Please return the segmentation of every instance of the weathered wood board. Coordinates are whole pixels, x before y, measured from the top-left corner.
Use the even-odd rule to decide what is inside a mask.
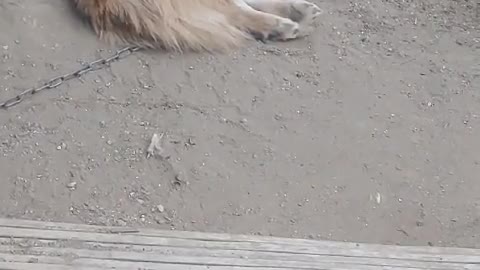
[[[470,249],[427,247],[406,247],[280,238],[236,235],[123,228],[20,220],[0,219],[0,269],[23,270],[49,270],[82,269],[94,270],[107,269],[135,270],[140,269],[180,270],[271,270],[302,269],[315,270],[319,269],[344,270],[415,269],[434,269],[451,270],[480,269],[480,250]]]

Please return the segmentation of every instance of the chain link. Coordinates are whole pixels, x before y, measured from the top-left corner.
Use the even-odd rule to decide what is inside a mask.
[[[107,58],[102,58],[86,64],[85,66],[73,72],[69,73],[59,76],[53,78],[49,80],[37,87],[28,88],[16,96],[5,101],[0,104],[0,108],[7,109],[20,103],[24,100],[26,96],[33,95],[44,90],[47,90],[55,88],[70,80],[75,78],[79,78],[85,74],[94,71],[105,68],[111,63],[118,60],[122,59],[139,50],[139,47],[125,47],[125,48],[118,50],[111,56]]]

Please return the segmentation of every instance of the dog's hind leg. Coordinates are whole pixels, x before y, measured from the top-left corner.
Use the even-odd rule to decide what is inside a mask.
[[[291,19],[293,21],[299,23],[302,34],[300,35],[304,35],[311,31],[315,20],[323,11],[315,4],[305,0],[244,0],[247,4],[256,10],[272,14]]]
[[[294,39],[298,37],[299,29],[299,24],[290,19],[273,14],[254,9],[243,0],[231,0],[235,4],[235,8],[230,10],[227,15],[230,21],[230,23],[243,30],[248,32],[258,39],[263,41],[267,40],[284,41]]]

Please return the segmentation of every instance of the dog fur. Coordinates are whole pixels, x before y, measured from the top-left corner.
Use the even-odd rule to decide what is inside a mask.
[[[254,38],[262,40],[275,40],[284,41],[305,36],[311,32],[315,18],[322,12],[316,5],[305,0],[73,0],[75,7],[88,18],[96,34],[102,39],[112,42],[119,41],[143,47],[171,49],[181,51],[187,50],[200,51],[204,50],[213,51],[224,51],[236,48],[243,45],[245,41]]]

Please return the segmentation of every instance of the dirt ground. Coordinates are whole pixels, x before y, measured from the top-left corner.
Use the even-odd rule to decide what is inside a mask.
[[[145,226],[166,229],[237,233],[409,245],[480,247],[480,4],[474,0],[376,0],[364,1],[327,0],[315,2],[324,10],[315,32],[307,39],[284,43],[252,43],[245,49],[225,55],[189,54],[182,55],[163,52],[138,52],[101,70],[37,95],[10,109],[0,111],[0,216],[7,217],[125,226]],[[74,70],[86,61],[110,55],[113,48],[99,42],[88,27],[75,17],[66,0],[0,0],[0,97],[2,101],[43,80]],[[162,152],[155,157],[146,159],[146,151],[153,133],[163,134]]]

